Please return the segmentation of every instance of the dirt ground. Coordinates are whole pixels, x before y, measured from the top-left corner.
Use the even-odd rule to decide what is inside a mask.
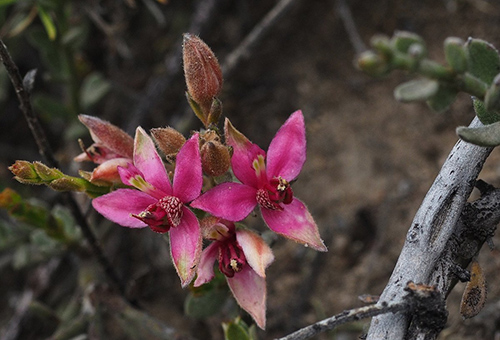
[[[469,124],[473,117],[470,97],[462,93],[447,113],[435,114],[424,104],[400,104],[393,97],[393,87],[409,78],[406,74],[396,72],[384,79],[372,79],[354,68],[355,52],[333,1],[299,1],[226,80],[221,98],[224,104],[224,114],[253,141],[266,148],[277,129],[294,110],[303,109],[306,121],[309,157],[294,189],[294,194],[307,204],[330,251],[320,254],[283,239],[276,239],[273,245],[276,260],[268,270],[268,323],[266,332],[258,331],[262,340],[278,337],[323,318],[363,304],[357,297],[363,294],[380,295],[392,271],[414,215],[443,162],[456,141],[455,127]],[[500,2],[484,0],[381,0],[371,1],[353,0],[348,3],[360,34],[366,44],[375,33],[391,35],[396,30],[410,30],[422,36],[428,44],[429,54],[439,61],[443,61],[442,42],[449,36],[481,38],[500,48]],[[97,31],[85,52],[91,63],[113,81],[113,91],[91,113],[126,128],[139,96],[144,95],[147,80],[165,73],[164,57],[173,48],[187,20],[174,23],[176,16],[190,17],[195,3],[172,0],[162,7],[171,24],[160,30],[142,14],[134,25],[127,23],[122,33],[134,56],[132,60],[123,60],[113,52],[103,35]],[[181,288],[171,265],[165,243],[152,233],[132,231],[115,227],[113,231],[100,234],[107,253],[120,273],[134,284],[131,290],[151,315],[200,339],[220,339],[223,315],[216,315],[203,322],[183,317],[182,311],[185,292]],[[489,286],[487,307],[474,319],[463,321],[458,312],[463,284],[458,284],[448,300],[449,321],[440,339],[498,339],[500,335],[500,283],[497,276],[500,263],[500,252],[483,249],[479,261],[485,271]],[[200,34],[222,61],[277,1],[220,1],[212,24]],[[5,167],[18,158],[37,160],[36,149],[22,120],[13,117],[17,115],[15,102],[7,101],[0,115],[0,166],[0,186],[11,186],[29,193],[11,180]],[[183,78],[178,76],[170,84],[165,95],[154,104],[142,125],[147,128],[179,124],[178,118],[186,109]],[[78,151],[77,143],[63,139],[64,126],[57,122],[47,126],[58,155],[70,170],[70,160]],[[332,333],[321,335],[317,339],[355,339],[366,332],[369,320],[345,326]],[[15,286],[27,272],[16,274],[9,270],[2,274],[1,299],[5,304],[20,292]],[[480,177],[493,185],[500,185],[500,154],[494,150]],[[36,66],[36,58],[21,59],[24,70]],[[264,231],[259,217],[249,217],[248,223]],[[16,149],[11,149],[21,134],[26,136]],[[11,302],[9,309],[1,313],[5,322],[13,307]],[[135,19],[133,9],[125,11],[128,19]],[[14,275],[16,279],[4,279],[6,274]],[[109,10],[112,6],[105,1],[103,6]],[[139,1],[137,11],[145,11]],[[96,224],[103,222],[91,215]],[[195,121],[189,128],[198,128]]]

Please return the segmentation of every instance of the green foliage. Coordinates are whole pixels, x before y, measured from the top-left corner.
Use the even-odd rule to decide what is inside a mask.
[[[198,319],[203,319],[213,315],[220,311],[227,299],[228,290],[225,281],[225,277],[217,270],[215,270],[216,276],[209,282],[199,287],[192,287],[190,292],[185,301],[184,306],[184,311],[186,315]]]
[[[233,322],[223,323],[224,339],[227,340],[257,340],[256,329],[253,324],[250,328],[242,319],[238,317]]]

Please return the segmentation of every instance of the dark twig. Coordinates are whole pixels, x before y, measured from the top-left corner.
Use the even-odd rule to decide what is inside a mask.
[[[239,45],[239,46],[228,55],[222,65],[222,70],[225,78],[228,78],[242,60],[250,54],[260,40],[267,34],[277,21],[287,13],[298,0],[280,0],[266,15],[252,30]]]
[[[335,0],[335,6],[338,13],[343,23],[348,36],[351,43],[357,55],[367,50],[367,48],[360,36],[350,10],[345,0]]]
[[[181,36],[175,45],[176,49],[170,52],[165,60],[166,68],[166,73],[159,77],[155,77],[149,80],[143,95],[137,105],[125,129],[129,133],[133,134],[137,126],[141,125],[147,115],[158,101],[164,94],[172,82],[182,71],[181,65],[182,55],[182,38]],[[186,31],[195,34],[199,34],[208,24],[213,16],[219,0],[200,0],[194,14],[190,26]]]
[[[396,313],[410,308],[406,301],[395,304],[387,305],[388,304],[371,305],[353,309],[346,310],[339,314],[333,316],[301,329],[284,337],[277,339],[278,340],[301,340],[310,338],[320,333],[331,330],[343,324],[387,313]]]
[[[30,100],[30,94],[26,89],[18,68],[12,59],[3,41],[0,38],[0,58],[6,69],[16,92],[20,104],[20,108],[25,118],[37,144],[40,153],[47,165],[51,167],[60,168],[58,163],[54,156],[43,129],[35,113],[32,108]],[[122,295],[125,297],[125,285],[119,278],[117,274],[104,254],[93,232],[87,222],[78,204],[70,193],[63,193],[63,197],[67,205],[81,229],[83,234],[109,279],[116,285]],[[33,80],[30,78],[27,84]]]

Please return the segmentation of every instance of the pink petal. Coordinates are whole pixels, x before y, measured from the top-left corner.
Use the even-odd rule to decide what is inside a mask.
[[[327,249],[320,237],[317,225],[305,205],[299,200],[294,198],[292,202],[287,205],[283,204],[283,211],[264,209],[266,208],[261,208],[262,215],[269,228],[279,234],[320,251],[327,251]]]
[[[266,286],[265,279],[257,274],[250,266],[245,266],[242,271],[238,272],[231,278],[226,277],[228,284],[236,300],[241,307],[250,314],[260,328],[265,330],[266,320]]]
[[[140,228],[148,226],[138,219],[132,216],[132,214],[138,214],[147,208],[151,204],[155,203],[157,200],[151,196],[144,193],[138,190],[130,189],[119,189],[105,195],[95,198],[92,202],[93,207],[101,214],[108,219],[125,227]]]
[[[197,267],[200,260],[202,247],[202,238],[199,223],[193,212],[186,207],[183,207],[183,217],[180,224],[176,227],[170,229],[170,243],[171,255],[176,269],[181,281],[182,287],[186,287],[192,280],[196,272]]]
[[[248,263],[258,275],[264,278],[265,276],[265,270],[274,260],[274,256],[271,249],[263,239],[257,234],[247,229],[240,228],[236,232],[237,243],[240,245],[244,253]]]
[[[117,169],[117,167],[125,167],[132,162],[132,159],[124,158],[116,158],[106,161],[95,168],[92,173],[91,178],[91,182],[95,183],[96,181],[99,182],[103,181],[107,182],[116,183],[121,183],[121,179]]]
[[[174,196],[178,197],[182,202],[186,203],[191,201],[199,196],[201,192],[203,182],[202,173],[201,160],[199,151],[198,134],[195,134],[185,143],[178,153],[176,159],[176,164],[173,182],[173,190]]]
[[[132,158],[133,148],[134,142],[131,136],[130,136],[124,131],[112,124],[96,117],[85,115],[79,115],[78,118],[89,130],[93,140],[97,144],[101,144],[121,157]]]
[[[265,152],[258,146],[249,141],[242,133],[235,129],[228,119],[226,117],[225,126],[225,135],[227,144],[233,147],[233,154],[231,160],[232,169],[235,176],[243,183],[253,187],[257,188],[258,184],[257,177],[252,164],[259,154],[265,157]]]
[[[215,216],[231,221],[239,221],[244,219],[255,207],[257,203],[256,198],[256,189],[240,183],[232,182],[226,182],[218,185],[205,193],[193,201],[190,205],[195,208],[203,210]]]
[[[153,141],[141,127],[138,127],[136,131],[134,150],[134,164],[142,173],[146,182],[150,183],[152,186],[161,191],[166,195],[172,195],[172,190],[169,178],[167,172],[161,159],[157,152]]]
[[[194,283],[194,287],[198,287],[212,280],[214,276],[214,264],[218,256],[219,246],[218,242],[213,242],[202,251],[201,259],[197,271],[197,277]]]
[[[299,174],[306,159],[306,143],[304,118],[300,110],[293,113],[278,131],[269,146],[267,156],[267,173],[269,178],[280,176],[289,181],[295,179]]]

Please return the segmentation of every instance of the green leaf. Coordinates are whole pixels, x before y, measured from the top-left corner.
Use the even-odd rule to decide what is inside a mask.
[[[436,112],[441,113],[448,109],[451,104],[453,103],[458,93],[457,90],[449,86],[442,84],[440,84],[438,91],[430,98],[426,102],[429,107]]]
[[[492,147],[500,145],[500,121],[495,123],[491,124],[480,127],[473,128],[463,127],[458,127],[456,131],[459,137],[465,141],[476,145],[488,147]]]
[[[397,100],[403,102],[409,102],[413,101],[426,100],[436,94],[439,88],[439,84],[437,81],[428,79],[420,79],[407,82],[400,85],[394,90],[394,95]]]
[[[6,6],[18,1],[19,0],[0,0],[0,7]]]
[[[464,47],[464,42],[462,39],[455,37],[448,37],[444,42],[444,48],[445,56],[447,63],[451,66],[454,71],[458,73],[464,73],[467,69],[467,59]]]
[[[110,83],[99,73],[95,72],[88,75],[84,80],[81,88],[80,97],[83,108],[87,110],[97,103],[108,93],[111,88]]]
[[[494,46],[483,40],[469,38],[465,46],[468,67],[468,71],[475,76],[488,84],[492,83],[494,78],[500,71],[500,56]]]
[[[203,319],[215,314],[220,311],[226,300],[228,295],[227,290],[218,287],[214,287],[208,291],[197,293],[190,293],[186,298],[184,306],[185,314],[191,317],[199,319]]]
[[[48,118],[49,121],[54,118],[64,118],[62,119],[68,118],[71,114],[69,110],[65,104],[47,95],[43,94],[38,94],[33,97],[33,105],[36,110],[40,112],[43,116]]]
[[[414,33],[406,31],[397,31],[391,39],[391,43],[396,50],[403,53],[408,53],[409,49],[413,44],[417,44],[423,47],[425,52],[425,41],[418,35]]]
[[[222,324],[224,333],[224,340],[253,340],[248,330],[248,326],[238,317],[234,322],[224,323]]]
[[[42,6],[38,5],[37,7],[39,16],[50,40],[54,41],[57,35],[57,30],[55,24],[50,15]]]
[[[498,121],[500,121],[500,114],[490,111],[486,110],[486,108],[484,102],[476,98],[473,98],[473,106],[476,114],[482,123],[486,125],[494,123]]]

